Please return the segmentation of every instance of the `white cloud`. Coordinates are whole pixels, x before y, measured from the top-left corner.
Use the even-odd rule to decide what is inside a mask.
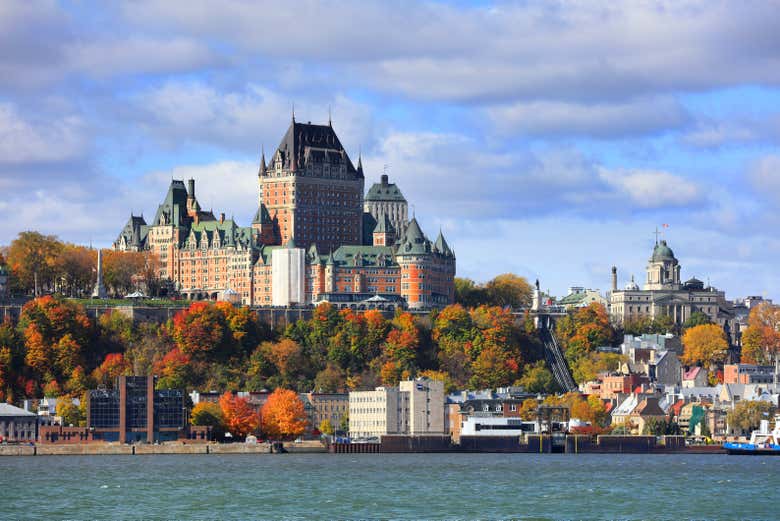
[[[100,78],[126,74],[161,73],[167,74],[192,70],[214,65],[220,61],[206,45],[192,39],[179,37],[164,39],[141,37],[131,37],[126,39],[98,40],[81,41],[67,47],[68,60],[72,69],[81,71],[90,76]]]
[[[774,202],[780,205],[780,155],[766,155],[755,162],[748,173],[748,178],[756,193],[760,197]]]
[[[33,122],[26,119],[21,115],[15,106],[9,103],[0,103],[0,163],[11,163],[15,164],[29,162],[41,163],[68,160],[78,157],[85,153],[88,143],[85,133],[85,125],[80,117],[73,115],[66,115],[51,121],[41,121]]]
[[[663,171],[629,170],[609,170],[601,168],[598,174],[601,178],[628,198],[632,204],[644,209],[676,207],[691,208],[703,202],[703,194],[701,188],[694,183],[679,176]]]
[[[654,98],[637,100],[625,103],[595,103],[591,104],[544,101],[539,101],[491,107],[487,112],[497,130],[505,134],[520,133],[539,136],[588,136],[600,138],[623,138],[646,134],[654,134],[678,128],[687,122],[688,116],[680,104],[671,98]]]

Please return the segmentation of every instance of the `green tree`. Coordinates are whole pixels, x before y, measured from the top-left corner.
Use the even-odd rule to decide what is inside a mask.
[[[703,325],[707,325],[712,323],[709,316],[699,311],[697,311],[692,313],[690,317],[684,322],[683,327],[684,329],[688,329],[696,326]]]
[[[225,429],[225,423],[222,409],[218,403],[210,402],[200,402],[193,407],[191,412],[190,423],[195,426],[208,426],[212,427],[212,435],[218,439],[224,435]]]
[[[727,415],[727,421],[730,428],[745,435],[749,434],[753,430],[759,429],[760,421],[765,419],[771,421],[776,411],[775,405],[769,402],[757,401],[748,401],[739,401]]]
[[[528,392],[533,393],[544,393],[555,392],[557,389],[552,373],[547,368],[544,361],[539,361],[527,368],[524,375],[520,379],[518,383]]]

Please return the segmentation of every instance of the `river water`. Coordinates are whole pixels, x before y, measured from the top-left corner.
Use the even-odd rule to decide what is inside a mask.
[[[666,520],[695,519],[780,519],[780,458],[713,455],[391,454],[332,455],[324,454],[273,455],[38,456],[0,458],[0,519],[531,519],[538,520],[577,519]]]

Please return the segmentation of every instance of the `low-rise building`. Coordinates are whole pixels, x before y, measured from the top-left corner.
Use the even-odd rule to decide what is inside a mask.
[[[320,424],[327,419],[335,430],[339,430],[344,418],[348,416],[349,408],[349,394],[345,393],[311,393],[301,393],[300,397],[304,405],[311,430],[319,429]]]
[[[422,378],[400,382],[399,387],[378,387],[372,391],[349,392],[349,433],[352,438],[377,438],[383,435],[396,434],[418,435],[423,434],[443,434],[445,430],[445,411],[443,386],[442,382]]]
[[[0,441],[11,442],[35,442],[37,438],[38,423],[36,414],[6,403],[0,403]]]
[[[707,370],[701,367],[693,367],[683,371],[682,380],[682,387],[685,388],[704,387],[708,385],[708,377]]]
[[[771,384],[776,382],[776,367],[769,365],[741,364],[728,364],[724,365],[724,383],[729,384]]]

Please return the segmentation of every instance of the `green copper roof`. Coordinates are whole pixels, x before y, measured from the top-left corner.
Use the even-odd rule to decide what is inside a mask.
[[[393,252],[393,248],[388,246],[341,246],[333,253],[333,257],[335,265],[344,266],[387,266],[395,264]]]
[[[406,200],[395,183],[389,183],[387,175],[382,175],[381,182],[373,184],[365,197],[365,201],[391,201],[406,202]]]
[[[650,261],[672,260],[676,260],[673,251],[668,246],[665,240],[660,241],[660,243],[656,244]]]
[[[415,255],[431,253],[432,249],[431,243],[424,235],[415,217],[409,223],[404,235],[399,242],[397,253],[400,255]]]
[[[391,223],[387,214],[382,214],[382,215],[372,233],[394,233],[395,231]]]

